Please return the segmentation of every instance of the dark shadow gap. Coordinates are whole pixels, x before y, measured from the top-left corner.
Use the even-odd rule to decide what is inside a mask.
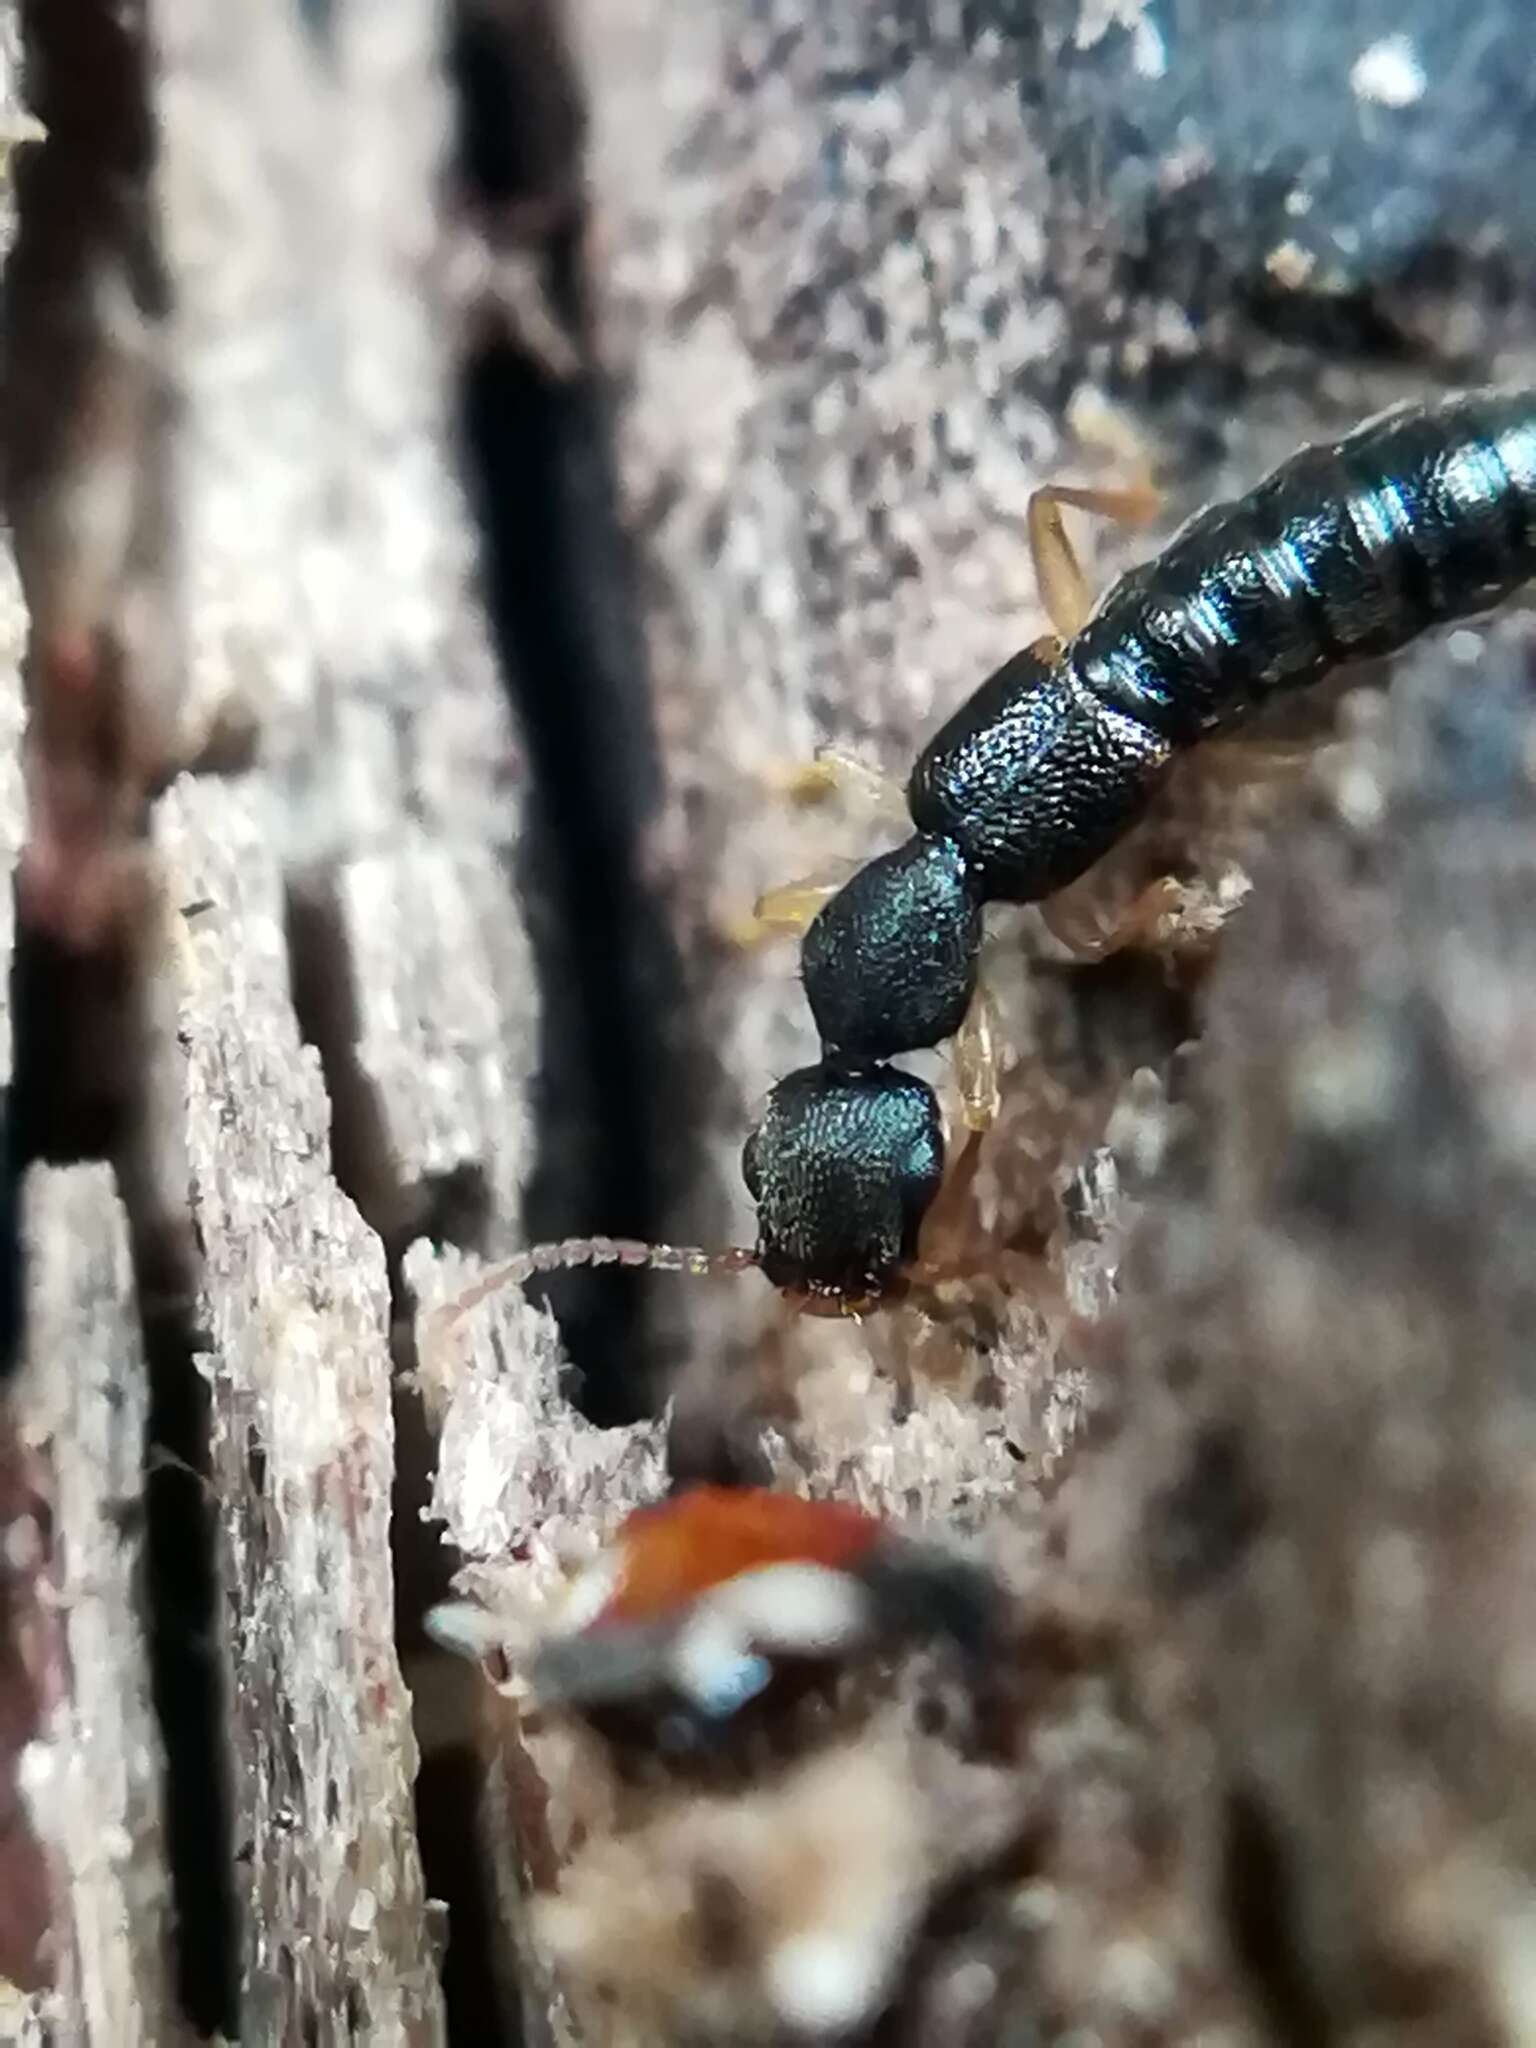
[[[635,567],[620,517],[611,394],[590,361],[585,281],[584,105],[555,4],[463,0],[453,9],[448,69],[457,93],[460,199],[474,231],[533,280],[545,311],[572,348],[576,367],[552,365],[512,319],[465,357],[460,388],[461,459],[481,538],[484,587],[502,675],[528,758],[532,791],[518,882],[536,958],[543,1017],[540,1078],[535,1100],[538,1159],[525,1196],[528,1234],[536,1239],[603,1234],[653,1240],[663,1232],[690,1164],[692,1107],[682,1083],[686,1006],[682,969],[665,916],[645,880],[644,837],[661,800],[660,768]],[[541,1290],[559,1319],[585,1413],[608,1426],[654,1411],[656,1395],[645,1280],[612,1271],[559,1276]]]
[[[145,1491],[146,1632],[153,1700],[167,1759],[165,1830],[176,1904],[178,1993],[184,2011],[199,2032],[239,2040],[239,1960],[225,1671],[221,1645],[223,1600],[219,1556],[218,1510],[210,1476],[210,1390],[197,1365],[195,1336],[184,1320],[169,1315],[143,1318],[143,1338],[149,1378],[148,1461]]]
[[[335,0],[296,0],[298,16],[319,48],[329,53],[333,40],[335,21]]]
[[[1289,2048],[1324,2048],[1336,2035],[1308,1970],[1299,1937],[1293,1878],[1276,1824],[1261,1799],[1247,1788],[1232,1787],[1226,1800],[1221,1893],[1230,1941],[1275,2040]]]

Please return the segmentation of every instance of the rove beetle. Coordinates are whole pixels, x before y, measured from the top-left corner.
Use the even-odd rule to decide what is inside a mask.
[[[1152,510],[1151,493],[1048,487],[1030,502],[1030,540],[1055,634],[1014,655],[976,689],[920,752],[906,788],[913,836],[865,865],[818,909],[802,938],[802,977],[824,1054],[778,1083],[745,1147],[742,1170],[759,1212],[757,1248],[716,1253],[588,1239],[532,1248],[488,1275],[448,1309],[455,1317],[496,1287],[565,1265],[619,1262],[698,1272],[754,1266],[806,1308],[849,1313],[901,1295],[920,1276],[918,1235],[944,1175],[944,1128],[933,1089],[889,1062],[898,1055],[974,1034],[984,906],[1044,902],[1088,870],[1142,817],[1177,756],[1281,694],[1309,686],[1346,663],[1395,651],[1429,628],[1492,609],[1536,574],[1536,391],[1476,393],[1390,409],[1334,443],[1301,449],[1247,495],[1197,513],[1152,560],[1121,576],[1095,607],[1061,522],[1061,505],[1132,521]]]

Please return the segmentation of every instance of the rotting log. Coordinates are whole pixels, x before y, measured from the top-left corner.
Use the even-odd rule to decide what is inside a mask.
[[[1444,379],[1436,362],[1299,345],[1243,408],[1213,392],[1203,461],[1177,436],[1167,464],[1157,404],[1137,412],[1098,379],[1098,335],[1082,308],[1092,277],[1073,278],[1070,323],[1045,230],[1061,203],[1030,96],[1040,89],[1031,11],[996,0],[921,8],[669,5],[663,0],[591,0],[570,14],[590,106],[593,269],[600,354],[626,395],[617,426],[623,490],[646,577],[648,641],[669,798],[654,835],[654,865],[679,925],[697,1002],[704,1173],[673,1235],[738,1241],[752,1228],[737,1153],[754,1102],[817,1049],[788,940],[742,949],[731,939],[759,891],[875,846],[882,830],[853,802],[796,807],[783,796],[784,773],[827,741],[900,778],[925,734],[985,674],[1043,628],[1023,530],[1029,492],[1049,478],[1109,476],[1146,457],[1168,493],[1166,529],[1213,496],[1250,486],[1280,456]],[[1049,1074],[1087,1035],[1052,983],[1028,985],[1005,1013],[1020,1066],[1044,1068],[1033,1128],[1052,1133],[1061,1106]],[[1029,1141],[1039,1170],[1024,1174],[1011,1118],[985,1169],[1003,1227],[1068,1182],[1095,1134],[1084,1117],[1053,1159],[1047,1139]],[[678,1348],[705,1359],[744,1351],[762,1338],[760,1297],[742,1288],[689,1293]],[[1166,306],[1133,297],[1103,310],[1121,346],[1157,363],[1173,353]],[[1457,378],[1519,377],[1531,354],[1479,325]],[[1130,13],[1067,3],[1096,59],[1126,61]],[[1083,526],[1096,580],[1152,551],[1159,537]],[[1208,835],[1209,819],[1179,862],[1241,872],[1240,847]],[[1179,191],[1179,163],[1147,165],[1135,191]],[[1005,942],[1033,957],[1038,938],[1028,917]],[[846,1366],[867,1357],[868,1331],[842,1337]],[[821,1359],[835,1342],[821,1329],[803,1347]],[[1174,386],[1180,423],[1194,397]]]
[[[1213,975],[1201,1045],[1178,1101],[1154,1100],[1123,1133],[1123,1156],[1146,1160],[1118,1306],[1074,1322],[1062,1353],[1095,1387],[1096,1427],[1048,1504],[1026,1481],[988,1498],[967,1432],[927,1436],[908,1471],[888,1421],[855,1448],[833,1410],[803,1404],[779,1425],[789,1483],[973,1532],[1018,1596],[1010,1760],[975,1806],[963,1794],[971,1724],[912,1721],[910,1673],[877,1689],[840,1764],[848,1783],[895,1738],[916,1785],[944,1788],[945,1832],[905,1837],[907,1883],[932,1887],[933,1916],[853,2039],[1011,2041],[1022,2026],[1122,2041],[1527,2041],[1533,2024],[1526,1956],[1536,1879],[1519,1791],[1531,1773],[1526,1614],[1533,1539],[1529,1402],[1531,868],[1536,852],[1532,629],[1518,620],[1414,655],[1391,702],[1330,756],[1256,871],[1250,910]],[[486,1686],[504,1791],[491,1819],[508,1872],[508,1934],[573,2004],[580,2042],[795,2037],[772,1997],[772,1948],[789,1912],[774,1848],[830,1899],[837,1872],[873,1896],[892,1844],[863,1840],[852,1807],[834,1845],[796,1805],[794,1766],[764,1761],[725,1802],[692,1788],[683,1765],[638,1791],[605,1767],[601,1747]],[[559,1349],[548,1321],[513,1295],[486,1304],[437,1355],[446,1414],[437,1506],[468,1565],[461,1580],[517,1645],[540,1623],[560,1574],[662,1483],[646,1433],[594,1434],[558,1397]],[[710,1939],[719,1856],[734,1856],[733,1940]],[[414,1253],[424,1299],[445,1286]],[[846,1716],[810,1743],[847,1741]]]
[[[527,1137],[521,1101],[537,1017],[521,926],[504,873],[519,835],[516,772],[503,698],[472,594],[475,547],[451,474],[451,325],[437,316],[438,163],[448,132],[439,15],[432,6],[345,9],[328,44],[296,16],[237,22],[220,8],[156,7],[149,118],[160,135],[151,212],[174,307],[148,357],[176,394],[150,454],[174,491],[178,553],[159,562],[156,590],[190,655],[182,681],[200,706],[238,701],[262,728],[262,765],[239,786],[189,782],[160,804],[153,843],[161,858],[135,964],[143,1021],[116,1117],[158,1408],[176,1410],[177,1445],[151,1447],[150,1489],[178,1494],[187,1610],[157,1616],[202,1693],[202,1726],[172,1728],[170,1833],[232,1806],[229,1837],[180,1860],[181,1996],[209,1898],[233,1885],[237,1916],[212,1927],[211,1949],[234,1932],[243,2039],[439,2040],[442,1919],[426,1906],[414,1831],[415,1748],[398,1663],[391,1527],[394,1460],[391,1261],[409,1230],[440,1223],[494,1246],[516,1229]],[[204,2027],[226,2004],[218,1953],[192,1959]],[[62,1278],[53,1258],[54,1330],[91,1270]],[[87,2015],[65,1990],[64,2038],[86,2038]],[[102,451],[63,434],[50,445],[85,463]],[[219,1572],[199,1587],[196,1551],[211,1543]],[[89,1520],[54,1537],[88,1555]],[[152,692],[159,678],[128,668],[127,686]],[[243,1137],[229,1118],[237,1098],[251,1111]],[[189,1267],[190,1223],[208,1262]]]
[[[156,362],[178,389],[170,475],[180,552],[163,569],[194,704],[246,697],[263,727],[263,765],[237,790],[193,777],[159,806],[160,893],[120,1178],[134,1244],[195,1218],[207,1253],[194,1330],[171,1331],[183,1396],[207,1401],[208,1470],[152,1466],[217,1534],[224,1709],[210,1753],[230,1765],[247,2039],[439,2040],[438,1940],[412,1838],[411,1765],[388,1540],[391,1366],[411,1362],[412,1287],[430,1304],[463,1266],[405,1246],[422,1229],[492,1252],[517,1237],[536,1117],[528,1101],[540,997],[524,927],[523,770],[491,661],[453,469],[454,305],[435,268],[450,239],[434,186],[449,117],[440,13],[425,0],[339,0],[276,13],[158,0],[156,219],[174,306]],[[564,68],[536,62],[557,10],[479,0],[476,11],[523,43],[509,76],[545,90],[539,119],[511,92],[500,118],[552,150],[554,203],[495,221],[501,310],[551,388],[572,372],[544,258],[558,242],[591,292],[589,341],[612,381],[625,520],[643,585],[668,804],[613,901],[664,900],[698,1001],[642,1023],[696,1052],[689,1094],[710,1167],[683,1234],[719,1239],[751,1228],[735,1162],[748,1101],[813,1049],[787,946],[742,950],[733,933],[757,888],[869,844],[867,819],[787,805],[780,770],[829,737],[899,769],[929,720],[1037,627],[1021,525],[1029,488],[1057,469],[1135,452],[1056,307],[1041,232],[1050,184],[1020,97],[1020,47],[980,9],[732,8],[593,0],[570,21],[590,118],[590,223],[571,192]],[[756,1282],[674,1291],[667,1306],[696,1410],[779,1479],[918,1516],[996,1556],[1032,1616],[1020,1648],[1039,1678],[1014,1784],[952,1774],[903,1674],[877,1706],[882,1739],[916,1740],[934,1804],[955,1793],[955,1833],[917,1856],[935,1915],[878,2038],[988,2042],[1027,2026],[1233,2043],[1350,2028],[1344,1984],[1401,2003],[1426,1955],[1443,1989],[1506,1998],[1526,1892],[1515,1852],[1493,1858],[1501,1903],[1486,1955],[1435,1953],[1400,1868],[1339,1839],[1325,1780],[1355,1756],[1326,1744],[1312,1774],[1282,1752],[1297,1719],[1332,1712],[1339,1678],[1308,1629],[1321,1540],[1345,1510],[1293,1329],[1275,1342],[1274,1394],[1248,1387],[1246,1294],[1212,1317],[1217,1444],[1122,1387],[1105,1319],[1127,1228],[1166,1198],[1154,1173],[1200,1012],[1160,965],[1072,974],[1024,918],[1008,993],[1018,1064],[966,1228],[979,1258],[1004,1239],[1033,1279],[935,1326],[781,1327]],[[661,1426],[601,1434],[569,1406],[553,1327],[513,1296],[487,1307],[452,1360],[422,1361],[447,1428],[437,1507],[480,1595],[522,1602],[553,1582],[557,1536],[578,1554],[665,1481]],[[602,1799],[558,1737],[529,1746],[502,1698],[483,1693],[484,1826],[504,1916],[483,1938],[514,1980],[530,2041],[588,2041],[526,1911],[566,1852],[561,1819]],[[1401,364],[1349,363],[1223,427],[1224,467],[1175,478],[1170,515],[1416,381]],[[56,1219],[85,1185],[39,1178],[34,1292],[95,1358],[123,1332],[123,1297],[91,1309],[118,1219],[93,1181],[91,1257],[66,1267]],[[1241,1560],[1216,1593],[1125,1578],[1153,1536],[1179,1559],[1237,1543],[1260,1486],[1290,1578],[1272,1602]],[[1278,1948],[1227,1882],[1287,1883],[1337,1928],[1332,1886],[1360,1853],[1371,1942],[1300,1919]],[[1254,1135],[1245,1170],[1289,1141],[1273,1070],[1217,1064],[1209,1125]],[[1247,988],[1306,985],[1316,941],[1304,916],[1256,933],[1213,1013],[1236,1030]],[[1160,847],[1210,862],[1229,904],[1246,889],[1249,845],[1219,802],[1168,815]],[[1149,1376],[1179,1377],[1156,1345],[1191,1315],[1187,1268],[1156,1274],[1141,1285]],[[410,1667],[423,1729],[462,1750],[470,1701],[425,1655]],[[137,1959],[149,2036],[163,1901],[147,1822]],[[1018,1889],[992,1871],[986,1792],[1028,1806]],[[1133,1479],[1088,1485],[1084,1422],[1119,1411]],[[91,2038],[83,1989],[60,2018],[0,2010],[0,2039]],[[80,1696],[59,1704],[42,1792],[86,1764]],[[61,1548],[89,1556],[101,1501],[70,1483]],[[1215,1246],[1268,1223],[1191,1196]],[[573,719],[595,792],[615,789],[607,742]],[[1474,896],[1492,844],[1437,843]],[[123,1698],[141,1697],[133,1628],[114,1638]],[[1333,831],[1325,815],[1286,851],[1301,876]],[[177,1305],[145,1302],[162,1362]],[[1483,943],[1472,979],[1497,987],[1499,946]],[[1378,873],[1384,916],[1421,916]],[[742,1386],[772,1392],[767,1435]],[[1140,1510],[1149,1468],[1172,1490]],[[125,1878],[109,1856],[93,1906]]]
[[[1528,1607],[1536,1558],[1530,1244],[1536,1228],[1536,1085],[1530,1025],[1536,973],[1536,637],[1529,617],[1412,656],[1381,719],[1339,759],[1279,857],[1265,861],[1212,1011],[1199,1111],[1205,1142],[1185,1147],[1128,1266],[1120,1371],[1123,1435],[1108,1463],[1142,1506],[1144,1581],[1168,1607],[1209,1703],[1232,1930],[1273,2027],[1286,2038],[1526,2041],[1536,2024],[1529,1960],[1536,1882],[1528,1806],[1534,1759]]]
[[[743,954],[728,937],[757,889],[869,843],[858,818],[793,811],[774,784],[779,770],[828,737],[898,771],[938,710],[1037,629],[1021,530],[1027,492],[1054,470],[1136,455],[1134,425],[1107,403],[1056,315],[1037,232],[1048,190],[1020,102],[1019,48],[986,30],[989,10],[933,9],[918,29],[854,7],[744,11],[630,5],[587,8],[576,23],[590,101],[601,348],[628,395],[619,428],[625,490],[649,573],[651,654],[672,799],[655,851],[694,965],[714,1068],[707,1137],[715,1179],[699,1209],[729,1226],[677,1234],[739,1238],[751,1228],[735,1157],[749,1101],[815,1048],[785,945]],[[780,1330],[750,1281],[687,1291],[688,1345],[699,1359],[700,1403],[731,1402],[744,1371],[767,1372],[780,1407],[769,1459],[781,1477],[993,1533],[1031,1595],[1066,1614],[1051,1650],[1079,1663],[1084,1693],[1054,1688],[1036,1733],[1068,1750],[1104,1691],[1125,1698],[1125,1717],[1046,1789],[1044,1830],[1063,1825],[1024,1911],[1041,1914],[1024,1947],[980,1928],[973,1953],[1006,1989],[977,2016],[978,2040],[1019,2022],[1247,2040],[1285,2027],[1233,1968],[1223,1863],[1227,1815],[1206,1801],[1214,1750],[1176,1617],[1143,1627],[1136,1489],[1123,1475],[1084,1512],[1072,1503],[1086,1426],[1114,1383],[1101,1332],[1127,1227],[1159,1196],[1156,1177],[1200,1011],[1158,1017],[1158,977],[1068,976],[1025,924],[1018,949],[1036,967],[1008,1021],[1021,1057],[983,1188],[997,1235],[1015,1228],[1048,1254],[1054,1296],[1043,1318],[1015,1298],[985,1335],[986,1419],[952,1383],[892,1393],[879,1368],[910,1369],[919,1346],[943,1369],[949,1342],[900,1325]],[[1256,477],[1268,461],[1434,379],[1356,358],[1312,368],[1245,418],[1222,419],[1222,463],[1172,478],[1169,515]],[[456,1460],[438,1494],[450,1530],[472,1553],[488,1529],[486,1497],[522,1502],[514,1549],[544,1517],[573,1517],[587,1545],[631,1497],[616,1488],[594,1517],[557,1475],[585,1469],[576,1414],[535,1503],[504,1460]],[[506,1302],[481,1310],[466,1398],[555,1369],[527,1312]],[[498,1738],[516,1819],[543,1855],[587,1797],[576,1767],[555,1757],[553,1818],[528,1791],[528,1741],[505,1719]],[[1164,845],[1213,859],[1240,900],[1254,844],[1216,809]],[[921,1974],[882,2040],[947,2009]],[[506,1566],[502,1597],[518,1612],[548,1566],[539,1554]],[[1104,534],[1095,549],[1105,568],[1153,545]],[[1283,947],[1247,969],[1251,989],[1290,971]],[[533,1888],[538,1857],[517,1834],[505,1854]],[[467,1582],[492,1597],[496,1575],[480,1564]],[[933,1969],[964,1971],[965,1943]],[[1077,1570],[1045,1570],[1065,1543]]]
[[[473,596],[475,549],[451,469],[452,322],[436,291],[446,121],[439,11],[430,5],[341,8],[318,38],[297,18],[232,25],[222,9],[173,3],[159,10],[166,128],[160,184],[190,422],[181,457],[189,542],[206,564],[190,620],[203,675],[257,695],[264,742],[235,862],[224,853],[242,814],[234,797],[190,788],[167,802],[164,820],[199,820],[178,845],[212,881],[169,881],[170,917],[194,903],[190,950],[231,973],[224,1052],[239,1065],[250,935],[271,1005],[273,1066],[253,1080],[253,1188],[278,1170],[267,1085],[308,1039],[306,1085],[290,1112],[301,1148],[331,1158],[302,1188],[274,1274],[300,1272],[298,1385],[271,1384],[272,1413],[247,1416],[263,1341],[254,1303],[205,1278],[206,1313],[247,1346],[240,1371],[212,1373],[211,1432],[226,1507],[244,1760],[256,1767],[249,1801],[240,1774],[246,2017],[253,2039],[300,2020],[382,2041],[438,2039],[441,1929],[424,1911],[412,1802],[415,1755],[395,1643],[409,1650],[424,1730],[452,1743],[452,1718],[403,1602],[415,1571],[409,1522],[419,1478],[394,1473],[394,1446],[413,1443],[409,1400],[392,1435],[393,1262],[413,1230],[439,1227],[496,1247],[516,1229],[527,1142],[522,1102],[537,1015],[520,920],[504,877],[521,828],[507,713]],[[224,1074],[210,1073],[188,1137],[196,1217],[218,1179]],[[281,1421],[309,1416],[313,1372],[343,1374],[333,1442],[295,1448]],[[193,980],[181,1018],[193,1065],[214,1031]],[[321,1637],[310,1581],[317,1560],[338,1618],[333,1639]],[[319,1493],[280,1470],[286,1445],[330,1475]],[[246,886],[260,901],[233,943],[223,921]],[[335,1842],[334,1885],[313,1862],[315,1832]],[[265,1510],[249,1500],[254,1454],[271,1489]],[[225,1243],[239,1247],[253,1217],[230,1209]],[[228,293],[226,251],[239,251],[240,291]],[[312,1745],[328,1727],[331,1762],[319,1770]],[[331,1664],[305,1661],[327,1639]]]

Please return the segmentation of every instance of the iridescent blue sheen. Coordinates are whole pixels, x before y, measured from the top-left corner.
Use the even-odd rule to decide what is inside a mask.
[[[922,829],[952,838],[980,874],[984,898],[1032,901],[1072,881],[1140,815],[1174,750],[1240,718],[1273,694],[1312,683],[1344,662],[1393,651],[1433,624],[1481,612],[1507,597],[1536,570],[1536,393],[1477,394],[1432,407],[1403,407],[1369,422],[1334,446],[1302,450],[1245,498],[1208,509],[1183,528],[1162,554],[1120,578],[1055,668],[1022,655],[989,678],[926,747],[911,778],[912,814]]]
[[[923,1085],[876,1062],[938,1041],[958,1028],[974,985],[984,903],[1040,900],[1073,881],[1139,820],[1175,754],[1278,693],[1310,684],[1345,662],[1392,652],[1432,625],[1489,610],[1536,574],[1536,392],[1480,394],[1393,410],[1330,446],[1303,449],[1246,497],[1201,512],[1153,560],[1122,576],[1059,659],[1035,648],[1017,655],[982,683],[920,754],[907,789],[916,837],[863,869],[814,920],[803,947],[802,976],[829,1058],[782,1083],[746,1153],[765,1269],[782,1285],[877,1293],[912,1258],[918,1227],[938,1185],[937,1110]]]
[[[761,1261],[770,1280],[781,1287],[852,1298],[878,1295],[915,1255],[918,1229],[943,1176],[943,1127],[934,1093],[918,1078],[883,1065],[862,1073],[823,1062],[787,1076],[771,1093],[762,1119],[743,1150],[744,1179],[758,1205]]]

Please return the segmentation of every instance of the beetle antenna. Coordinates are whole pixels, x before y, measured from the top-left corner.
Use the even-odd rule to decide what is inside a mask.
[[[432,1311],[429,1321],[435,1339],[443,1338],[461,1319],[486,1299],[510,1286],[521,1287],[547,1273],[584,1268],[615,1266],[681,1273],[695,1278],[759,1267],[758,1253],[738,1246],[714,1250],[597,1236],[585,1238],[570,1238],[532,1245],[492,1267],[461,1292]]]

